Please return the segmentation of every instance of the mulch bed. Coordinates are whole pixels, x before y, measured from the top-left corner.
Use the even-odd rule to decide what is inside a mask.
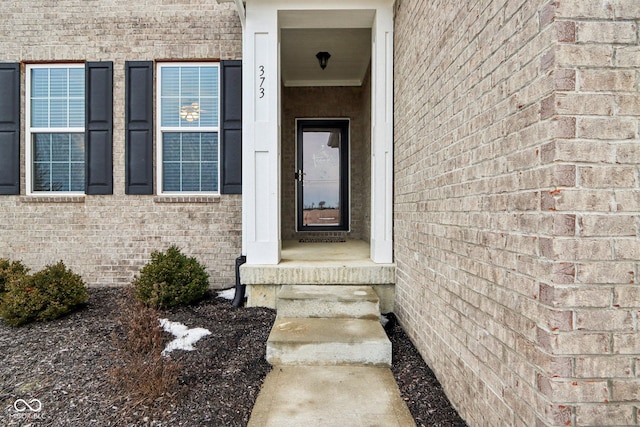
[[[59,320],[13,328],[0,321],[0,425],[15,426],[118,426],[129,425],[160,426],[245,426],[264,378],[271,368],[264,358],[266,340],[275,317],[275,311],[262,308],[233,308],[230,301],[210,296],[197,305],[162,311],[162,316],[189,326],[207,328],[212,333],[195,344],[196,352],[176,351],[182,368],[178,387],[153,402],[141,402],[129,397],[112,378],[112,372],[119,362],[114,333],[118,331],[118,305],[124,294],[121,288],[91,288],[89,301],[85,307]],[[395,324],[387,328],[393,347],[393,371],[403,396],[418,426],[465,426],[447,399],[435,377],[399,326]],[[40,412],[31,411],[23,402],[37,410],[40,402]]]

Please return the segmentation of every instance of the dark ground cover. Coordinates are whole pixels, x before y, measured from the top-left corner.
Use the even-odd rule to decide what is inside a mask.
[[[196,350],[191,352],[177,351],[170,354],[180,362],[180,373],[177,386],[152,402],[141,401],[127,394],[113,378],[114,369],[121,364],[114,336],[119,330],[119,305],[125,294],[121,288],[91,288],[89,292],[90,298],[85,307],[61,319],[14,328],[0,321],[0,425],[13,426],[234,426],[246,425],[263,380],[271,368],[264,358],[266,340],[275,317],[274,310],[259,308],[234,308],[229,301],[211,295],[197,305],[164,310],[159,315],[191,327],[207,328],[212,333],[195,344]],[[393,345],[393,371],[402,394],[418,426],[462,426],[466,425],[451,406],[436,378],[421,358],[398,324],[386,328]],[[28,402],[37,413],[25,407],[22,401]],[[174,338],[167,334],[167,341]]]

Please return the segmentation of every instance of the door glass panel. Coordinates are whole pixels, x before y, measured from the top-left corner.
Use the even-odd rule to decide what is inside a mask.
[[[323,128],[319,129],[305,128],[302,133],[302,192],[303,226],[339,226],[341,217],[340,212],[341,208],[340,204],[341,196],[340,174],[341,130],[337,128]]]

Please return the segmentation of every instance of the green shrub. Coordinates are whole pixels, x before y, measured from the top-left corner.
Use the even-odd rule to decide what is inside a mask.
[[[14,261],[12,262],[4,258],[0,258],[0,299],[5,292],[6,292],[7,284],[12,281],[24,277],[28,272],[28,268],[18,261]]]
[[[44,321],[56,319],[70,312],[80,304],[84,303],[88,298],[86,286],[81,277],[70,270],[61,261],[54,265],[50,265],[41,271],[31,275],[27,275],[7,283],[6,290],[0,305],[0,316],[4,318],[6,322],[13,326],[17,326],[34,321]]]
[[[151,261],[143,267],[139,277],[135,277],[133,282],[136,292],[136,298],[147,306],[162,308],[191,304],[201,299],[209,287],[208,276],[204,268],[195,258],[184,255],[177,246],[170,246],[165,253],[156,251],[151,254]]]

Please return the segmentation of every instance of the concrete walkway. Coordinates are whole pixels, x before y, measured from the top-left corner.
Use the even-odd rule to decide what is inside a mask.
[[[256,402],[248,426],[253,427],[412,427],[416,425],[399,391],[391,370],[391,345],[379,321],[380,310],[392,311],[395,276],[395,264],[381,265],[370,261],[369,246],[366,242],[352,240],[342,243],[327,244],[288,242],[283,246],[282,261],[276,266],[242,266],[241,275],[257,304],[277,308],[278,316],[267,342],[266,358],[274,367],[265,380]]]
[[[387,368],[360,366],[275,366],[268,375],[257,399],[248,426],[253,427],[317,427],[321,426],[362,427],[403,427],[416,425],[405,403],[402,399],[391,370]]]

